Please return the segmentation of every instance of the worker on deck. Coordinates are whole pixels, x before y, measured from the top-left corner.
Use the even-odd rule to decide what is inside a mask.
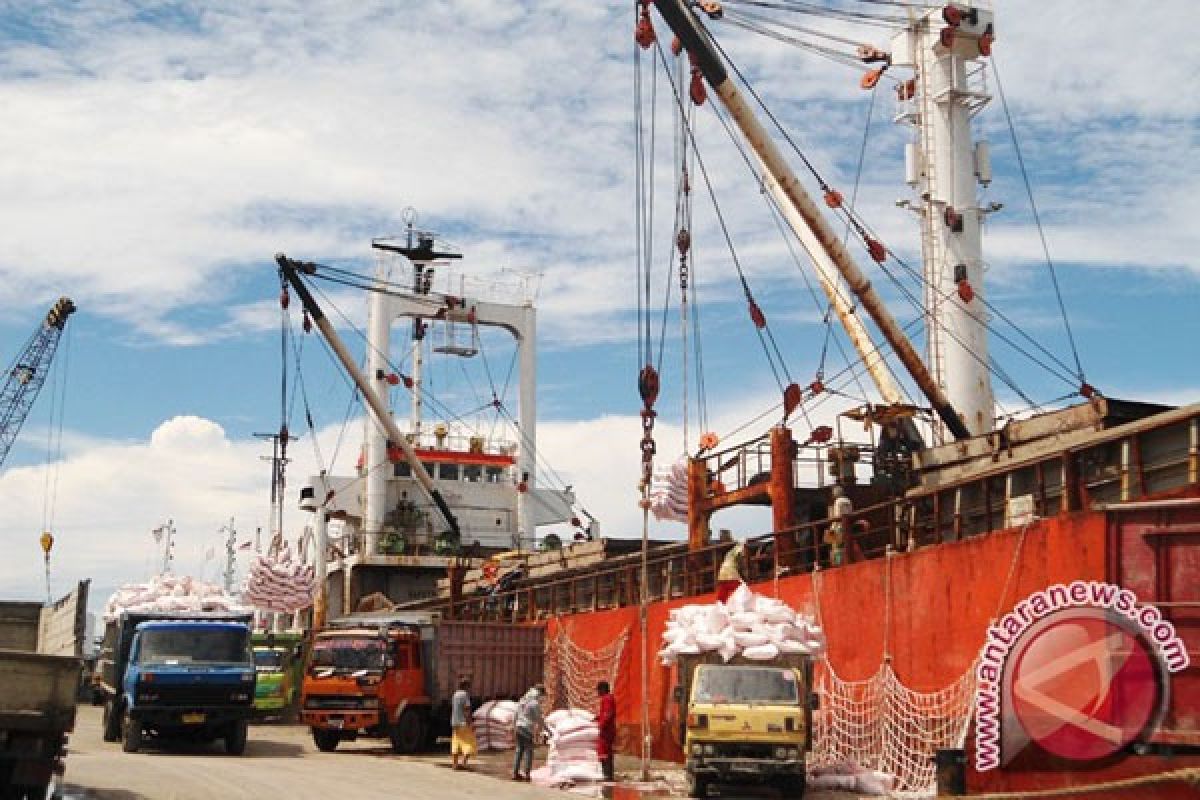
[[[718,572],[716,591],[716,598],[718,602],[725,602],[744,581],[743,575],[744,557],[744,544],[739,542],[727,552]]]
[[[834,566],[839,566],[844,563],[846,542],[851,520],[850,516],[853,511],[853,505],[840,485],[835,485],[832,490],[833,502],[829,515],[831,523],[825,535],[825,542],[830,548],[830,563]]]

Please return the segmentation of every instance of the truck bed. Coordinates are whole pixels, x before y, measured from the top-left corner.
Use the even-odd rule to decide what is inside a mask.
[[[431,673],[433,684],[431,697],[448,700],[456,688],[460,677],[465,676],[471,680],[471,694],[478,699],[515,699],[521,697],[530,687],[544,680],[544,628],[539,626],[443,620],[437,623],[436,644]]]
[[[0,650],[0,729],[17,730],[70,730],[74,724],[76,700],[80,677],[81,663],[79,659],[68,656],[46,655],[14,650]]]

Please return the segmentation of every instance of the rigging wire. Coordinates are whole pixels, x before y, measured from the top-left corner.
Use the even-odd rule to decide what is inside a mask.
[[[777,129],[807,167],[823,190],[831,188],[803,153],[790,135],[771,111],[728,54],[710,34],[708,38]],[[882,270],[920,313],[928,314],[922,302],[909,291],[884,264],[879,264]],[[991,364],[969,348],[954,331],[949,329],[946,325],[935,320],[935,324],[982,365],[995,374]],[[861,236],[867,236],[871,231],[856,212],[850,209],[843,208],[839,211]],[[993,329],[993,333],[1027,358],[1053,375],[1063,377],[999,332]],[[1007,375],[996,376],[1033,408],[1039,408],[1019,387],[1007,380]],[[912,268],[889,249],[887,253],[922,284],[926,283],[924,276]],[[1017,328],[1008,318],[1003,318]]]
[[[893,28],[904,27],[907,21],[904,17],[876,12],[844,10],[798,0],[725,0],[726,11],[730,6],[748,6],[792,13],[809,15],[829,19],[861,23],[880,27]]]
[[[1074,360],[1079,384],[1085,384],[1086,380],[1057,277],[1056,269],[1050,254],[1046,237],[1028,173],[1016,129],[1001,81],[995,59],[993,55],[990,60],[1002,106],[1013,143],[1015,152],[1041,244]]]
[[[63,331],[59,349],[62,353],[52,366],[54,376],[52,385],[50,422],[47,429],[46,465],[44,479],[42,527],[43,532],[52,531],[56,512],[57,493],[62,457],[62,446],[66,399],[67,379],[69,372],[71,342],[73,328],[66,326]],[[47,576],[47,588],[49,593],[49,585]]]
[[[744,293],[747,300],[753,307],[757,307],[735,247],[723,212],[718,201],[703,158],[700,153],[693,131],[688,127],[687,132],[693,152],[716,216],[720,230],[725,241]],[[765,323],[761,329],[755,322],[755,330],[780,390],[785,388],[784,378],[791,384],[791,378],[770,328]],[[684,106],[680,90],[673,80],[669,80],[676,104],[681,108]],[[668,64],[660,43],[656,41],[655,47],[665,72],[669,72]],[[771,358],[773,349],[776,358]]]

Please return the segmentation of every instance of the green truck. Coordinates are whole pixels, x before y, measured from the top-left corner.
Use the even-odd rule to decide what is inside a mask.
[[[305,638],[302,632],[259,632],[253,633],[251,641],[256,672],[254,708],[257,719],[279,719],[290,721],[295,718],[299,690],[302,683],[305,657]]]

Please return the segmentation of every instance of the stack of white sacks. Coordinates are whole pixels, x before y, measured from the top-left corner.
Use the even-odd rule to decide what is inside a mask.
[[[112,620],[125,611],[142,613],[149,612],[233,612],[246,611],[233,596],[227,594],[220,585],[206,582],[187,576],[177,577],[169,572],[152,577],[149,582],[125,584],[110,596],[103,614],[105,620]]]
[[[513,701],[487,701],[472,713],[472,723],[479,750],[510,750],[515,748],[515,720],[518,704]]]
[[[242,593],[243,601],[262,610],[286,613],[293,613],[312,605],[315,592],[314,567],[293,560],[289,549],[284,548],[277,556],[259,555],[252,564]]]
[[[783,654],[799,654],[820,655],[825,651],[825,634],[810,616],[798,613],[778,599],[757,595],[742,583],[725,603],[718,602],[710,605],[688,605],[671,611],[663,638],[663,649],[658,653],[665,667],[673,664],[681,654],[694,654],[716,651],[726,662],[738,655],[751,660],[769,661]]]
[[[688,522],[688,467],[686,458],[682,458],[669,467],[656,468],[652,477],[649,493],[650,509],[657,520]]]
[[[561,709],[546,715],[545,723],[549,736],[549,746],[546,766],[531,771],[531,782],[543,786],[569,786],[578,783],[604,781],[603,774],[596,751],[599,730],[592,712],[581,709]]]

